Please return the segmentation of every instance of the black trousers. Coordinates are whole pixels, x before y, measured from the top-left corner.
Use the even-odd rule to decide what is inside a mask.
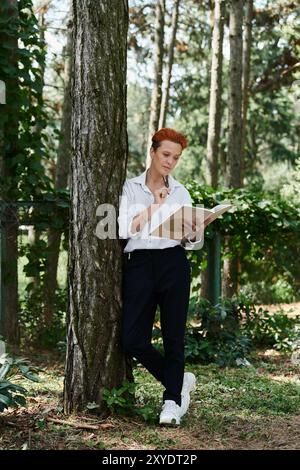
[[[186,256],[185,250],[181,245],[170,248],[160,249],[146,249],[136,250],[130,253],[130,259],[125,253],[126,259],[123,270],[122,295],[123,301],[122,324],[122,344],[125,352],[133,356],[158,380],[164,385],[165,389],[162,400],[173,400],[180,405],[184,370],[184,337],[189,301],[191,275],[189,262]],[[152,331],[157,305],[160,307],[160,319],[164,350],[164,357],[151,345]]]

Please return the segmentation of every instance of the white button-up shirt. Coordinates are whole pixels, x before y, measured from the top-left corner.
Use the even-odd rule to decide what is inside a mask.
[[[162,249],[175,246],[180,245],[180,241],[167,238],[163,238],[150,235],[148,234],[177,209],[183,205],[188,205],[192,206],[192,199],[187,189],[170,175],[168,177],[170,192],[165,199],[164,203],[152,215],[150,221],[146,223],[142,230],[132,233],[132,224],[133,218],[148,207],[155,202],[154,195],[146,185],[146,169],[142,174],[136,177],[126,180],[124,184],[120,203],[118,220],[119,230],[119,237],[122,239],[129,239],[123,252],[130,252],[140,249]],[[184,247],[189,250],[198,249],[203,245],[202,239],[193,242],[187,241]]]

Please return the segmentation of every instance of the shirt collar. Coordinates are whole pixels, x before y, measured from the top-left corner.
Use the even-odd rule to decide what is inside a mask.
[[[136,177],[132,178],[132,182],[140,184],[146,189],[150,191],[148,187],[147,187],[145,183],[146,179],[146,174],[147,170],[145,170],[142,174]],[[168,178],[171,191],[173,188],[181,186],[182,185],[169,174]]]

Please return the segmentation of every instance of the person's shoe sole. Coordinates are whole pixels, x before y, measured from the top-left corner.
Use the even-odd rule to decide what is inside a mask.
[[[173,418],[170,420],[165,419],[161,420],[160,418],[159,423],[160,425],[164,425],[171,426],[173,427],[181,425],[180,424],[180,420],[178,423],[176,419],[177,418]]]

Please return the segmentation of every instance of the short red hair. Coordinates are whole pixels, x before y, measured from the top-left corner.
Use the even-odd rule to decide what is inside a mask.
[[[155,133],[152,137],[152,147],[156,150],[160,145],[161,141],[166,140],[172,141],[172,142],[180,144],[182,146],[182,150],[186,148],[188,144],[186,137],[182,134],[178,132],[171,128],[162,128],[156,132]]]

